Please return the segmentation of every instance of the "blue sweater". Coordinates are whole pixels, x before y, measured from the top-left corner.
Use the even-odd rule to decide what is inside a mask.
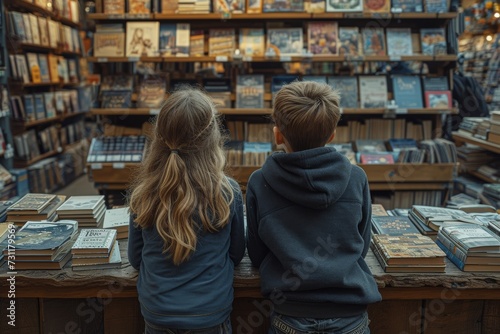
[[[292,153],[276,153],[269,157],[261,169],[254,172],[249,179],[246,196],[248,229],[247,236],[248,253],[253,264],[260,269],[262,294],[273,302],[277,312],[294,317],[328,318],[347,317],[360,314],[366,310],[367,305],[381,300],[376,283],[364,259],[369,247],[371,235],[371,203],[367,177],[361,168],[351,165],[345,157],[331,148],[323,147]]]
[[[166,254],[162,254],[163,241],[155,228],[140,229],[135,226],[131,216],[129,231],[128,256],[130,264],[139,271],[137,287],[142,314],[147,322],[162,327],[185,329],[199,329],[215,326],[221,323],[229,316],[232,309],[233,295],[233,269],[242,259],[245,249],[243,206],[241,192],[237,183],[231,180],[235,198],[231,206],[231,212],[229,223],[217,233],[199,232],[196,250],[188,260],[177,267],[168,259]]]

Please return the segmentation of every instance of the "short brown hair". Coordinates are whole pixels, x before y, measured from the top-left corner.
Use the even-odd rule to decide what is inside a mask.
[[[326,84],[308,81],[301,82],[297,81],[284,86],[278,93],[275,98],[273,112],[273,119],[276,125],[288,142],[292,151],[300,151],[324,146],[334,131],[340,118],[340,108],[339,110],[340,97],[339,93]]]

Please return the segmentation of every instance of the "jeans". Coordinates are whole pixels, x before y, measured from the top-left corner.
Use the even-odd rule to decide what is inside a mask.
[[[179,329],[159,327],[146,322],[145,330],[145,334],[232,334],[232,330],[230,318],[229,316],[224,322],[219,325],[213,327],[202,329]]]
[[[357,316],[345,318],[318,319],[310,318],[303,318],[291,317],[276,313],[273,313],[271,317],[271,326],[267,334],[370,334],[368,315],[366,311],[364,314]]]

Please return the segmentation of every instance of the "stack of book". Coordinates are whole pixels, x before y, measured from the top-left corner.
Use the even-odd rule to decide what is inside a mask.
[[[436,242],[439,247],[445,252],[448,259],[456,265],[461,271],[473,271],[496,272],[500,272],[500,238],[488,228],[484,226],[473,224],[455,224],[445,224],[439,231]]]
[[[422,234],[435,237],[441,226],[446,222],[456,222],[461,221],[467,223],[473,223],[474,219],[462,210],[428,206],[414,205],[408,217]]]
[[[489,200],[490,203],[486,203],[499,209],[500,205],[500,184],[496,183],[492,183],[490,184],[484,184],[482,192],[483,197],[488,200]]]
[[[28,193],[12,205],[7,210],[7,221],[15,223],[18,226],[22,226],[28,221],[34,221],[43,220],[52,221],[57,220],[57,209],[62,205],[66,198],[65,196],[48,194]]]
[[[71,258],[71,254],[70,250],[78,230],[78,224],[76,221],[64,220],[57,222],[33,221],[26,222],[26,224],[15,232],[15,249],[10,248],[6,239],[0,244],[0,248],[3,249],[3,255],[6,256],[15,254],[15,270],[58,269],[62,269]]]
[[[72,196],[62,205],[57,209],[57,213],[60,219],[67,219],[78,220],[80,227],[94,227],[98,228],[102,226],[103,221],[106,208],[105,205],[104,196],[100,195],[94,196]]]
[[[495,111],[491,113],[491,118],[489,131],[487,137],[488,141],[489,141],[495,144],[500,145],[500,111]]]
[[[396,235],[380,234],[375,234],[372,239],[371,248],[385,272],[445,272],[445,254],[429,237],[417,233],[413,234]]]
[[[117,239],[124,239],[128,238],[128,229],[130,221],[130,215],[128,206],[121,208],[117,208],[106,210],[104,218],[103,227],[105,229],[113,229],[117,231]]]
[[[73,255],[72,266],[73,270],[107,269],[116,268],[121,268],[121,259],[118,241],[116,240],[117,234],[116,230],[110,229],[82,229],[70,251]]]

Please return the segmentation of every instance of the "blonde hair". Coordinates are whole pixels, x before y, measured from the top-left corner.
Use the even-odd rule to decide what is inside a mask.
[[[293,151],[298,151],[320,147],[324,146],[335,130],[340,117],[340,108],[339,110],[340,97],[339,93],[326,84],[307,81],[296,81],[285,86],[276,94],[272,116],[276,125],[288,142]]]
[[[212,233],[218,231],[228,223],[230,214],[230,205],[234,197],[231,185],[224,173],[225,159],[223,148],[223,141],[213,103],[209,97],[197,89],[184,87],[171,95],[166,101],[157,118],[152,140],[138,174],[131,188],[129,203],[131,212],[136,215],[135,223],[142,228],[155,227],[164,242],[163,252],[168,253],[175,266],[187,261],[196,248],[198,232],[202,229]],[[201,220],[201,227],[196,223]]]

